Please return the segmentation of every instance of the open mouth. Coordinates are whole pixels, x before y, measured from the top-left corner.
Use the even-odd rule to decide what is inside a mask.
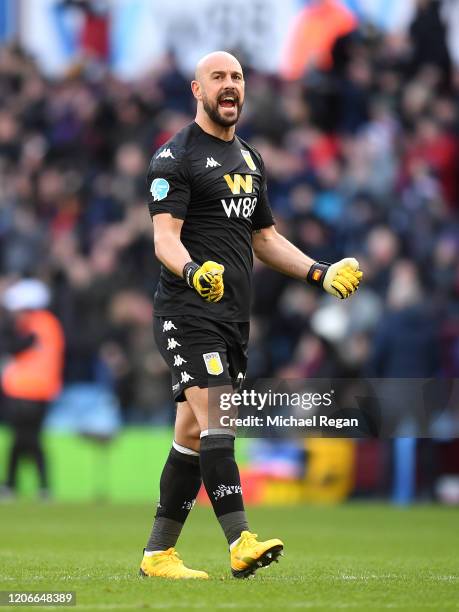
[[[237,100],[236,96],[227,94],[220,97],[218,102],[220,107],[227,108],[235,108],[237,105]]]

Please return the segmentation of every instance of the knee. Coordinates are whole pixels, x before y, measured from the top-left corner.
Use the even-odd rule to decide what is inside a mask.
[[[174,438],[175,443],[185,448],[196,452],[200,452],[200,433],[198,428],[198,432],[193,432],[195,431],[185,433],[176,431]]]
[[[200,444],[200,430],[199,426],[197,422],[193,423],[194,424],[189,424],[185,427],[183,423],[177,423],[175,428],[174,437],[175,441],[182,446],[199,452]]]

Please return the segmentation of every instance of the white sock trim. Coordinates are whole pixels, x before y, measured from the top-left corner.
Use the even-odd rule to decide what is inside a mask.
[[[146,557],[150,557],[165,551],[147,551],[147,549],[144,553],[145,558]]]
[[[174,440],[172,444],[173,448],[177,451],[183,454],[188,455],[195,456],[199,456],[199,452],[193,450],[186,447],[182,446],[179,444]]]
[[[210,429],[204,430],[200,433],[200,437],[201,439],[204,437],[214,435],[223,435],[230,436],[234,438],[236,437],[235,433],[231,430],[227,428],[213,428],[215,429]]]

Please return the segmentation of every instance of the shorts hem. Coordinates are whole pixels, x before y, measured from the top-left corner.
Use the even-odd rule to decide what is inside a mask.
[[[249,323],[251,318],[239,318],[235,319],[231,318],[220,318],[220,316],[217,322],[215,318],[212,314],[205,313],[197,315],[196,313],[181,313],[167,314],[154,310],[153,318],[166,318],[168,319],[181,318],[206,319],[218,324],[218,321],[225,323]]]
[[[173,392],[173,397],[175,402],[186,401],[185,393],[184,393],[186,389],[194,386],[198,386],[200,388],[210,388],[229,385],[235,388],[235,382],[230,379],[220,379],[218,380],[208,380],[204,381],[200,380],[196,380],[190,381],[181,386],[176,392]],[[184,399],[178,399],[182,397]]]

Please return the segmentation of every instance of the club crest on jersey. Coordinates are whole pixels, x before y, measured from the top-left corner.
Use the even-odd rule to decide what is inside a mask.
[[[202,354],[205,362],[207,372],[211,375],[220,375],[223,371],[223,365],[220,356],[218,352],[209,352],[211,353]]]
[[[255,171],[256,167],[254,162],[249,151],[241,149],[241,153],[249,168],[253,171]]]
[[[253,193],[253,180],[252,175],[247,175],[243,176],[239,174],[234,174],[233,177],[229,174],[225,174],[224,178],[227,184],[233,195],[239,195],[241,192],[241,188],[246,193]]]
[[[154,201],[159,201],[164,199],[167,197],[170,187],[169,183],[166,179],[162,178],[157,178],[153,180],[150,189],[150,191],[153,197]]]

